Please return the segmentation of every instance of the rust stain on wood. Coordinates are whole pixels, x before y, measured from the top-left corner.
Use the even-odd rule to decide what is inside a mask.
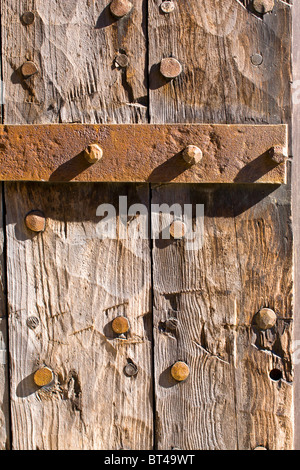
[[[206,124],[126,125],[105,125],[60,124],[60,125],[0,126],[0,180],[9,181],[79,181],[102,182],[205,183],[285,183],[286,167],[285,162],[276,162],[270,158],[270,149],[276,146],[287,147],[287,125],[210,125]],[[200,163],[191,167],[184,161],[183,152],[188,145],[196,145],[203,151],[203,158]],[[99,144],[103,150],[103,158],[95,164],[90,164],[84,156],[85,149],[91,144]]]

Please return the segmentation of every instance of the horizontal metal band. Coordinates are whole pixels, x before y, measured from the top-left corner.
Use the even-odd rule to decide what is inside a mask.
[[[152,124],[115,125],[57,124],[59,125],[46,125],[0,126],[0,181],[33,181],[132,182],[173,183],[269,183],[280,184],[285,183],[287,150],[287,125],[230,125],[184,124],[150,125]],[[202,152],[203,157],[200,163],[192,165],[185,162],[183,155],[184,149],[189,145],[197,146]],[[102,158],[94,164],[88,162],[84,151],[90,144],[97,144],[103,151]]]

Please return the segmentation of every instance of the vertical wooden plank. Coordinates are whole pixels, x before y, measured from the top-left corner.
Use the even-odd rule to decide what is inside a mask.
[[[292,176],[292,207],[294,234],[295,292],[295,305],[299,305],[300,297],[299,282],[300,284],[300,265],[299,260],[300,238],[300,194],[299,190],[300,168],[300,142],[299,131],[300,109],[300,34],[298,24],[298,20],[300,13],[300,7],[299,2],[294,2],[293,9],[293,84],[293,93],[292,138],[292,153],[293,157]],[[300,322],[299,315],[295,315],[294,350],[295,376],[295,398],[294,402],[295,422],[295,449],[300,450],[300,412],[296,402],[300,394],[300,375],[299,371],[300,363]]]
[[[270,449],[289,449],[293,446],[292,294],[292,245],[290,187],[212,186],[175,186],[161,185],[153,188],[151,200],[158,204],[205,204],[204,246],[196,251],[186,251],[186,242],[173,240],[154,243],[153,256],[154,300],[155,381],[157,415],[156,444],[159,449],[253,449],[260,446]],[[150,0],[149,24],[150,50],[150,114],[152,122],[160,122],[269,123],[290,122],[291,34],[290,6],[277,0],[273,13],[260,18],[241,3],[233,0],[175,2],[175,12],[168,15],[161,14],[158,0]],[[175,56],[183,66],[183,74],[169,82],[161,77],[158,65],[162,57]],[[263,307],[273,308],[277,316],[276,327],[260,332],[255,326],[254,316]],[[190,376],[185,383],[175,383],[170,377],[170,368],[177,360],[186,361],[190,368]],[[177,317],[177,329],[169,330],[168,317]],[[278,381],[270,379],[270,372],[275,369],[283,377]],[[262,65],[253,65],[253,54],[261,54]]]
[[[100,239],[97,230],[99,219],[96,215],[97,206],[104,203],[111,204],[118,209],[118,196],[128,196],[128,203],[149,203],[149,186],[87,184],[53,185],[55,184],[6,184],[9,321],[11,365],[12,426],[13,449],[150,449],[153,442],[151,323],[151,269],[149,240]],[[7,92],[5,123],[28,123],[75,122],[102,123],[146,122],[147,118],[147,88],[145,84],[146,39],[143,24],[146,2],[133,1],[135,8],[128,17],[116,21],[109,12],[109,2],[102,0],[58,1],[52,2],[7,0],[2,2],[4,75]],[[47,218],[46,232],[35,235],[25,227],[24,216],[32,209],[43,210]],[[44,364],[55,372],[55,383],[51,388],[38,389],[33,382],[33,373]],[[124,315],[130,320],[131,330],[124,338],[115,337],[110,323],[117,315]],[[26,60],[33,60],[40,72],[25,81],[19,69]],[[19,18],[28,10],[35,12],[35,22],[26,27]],[[137,377],[127,377],[123,370],[130,361],[138,367]],[[115,60],[119,53],[127,54],[130,62],[127,68],[118,67]],[[128,218],[128,227],[135,227],[136,219]]]
[[[3,218],[3,214],[2,185],[0,182],[0,263],[0,450],[8,449],[10,445],[10,441],[9,437],[10,433],[9,410],[9,392],[7,354],[7,327],[6,304],[6,280],[4,256],[4,239]]]

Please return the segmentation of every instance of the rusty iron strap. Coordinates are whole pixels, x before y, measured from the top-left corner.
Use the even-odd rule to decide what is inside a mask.
[[[48,125],[0,126],[0,181],[32,181],[129,182],[176,183],[269,183],[280,184],[285,183],[287,146],[287,125],[216,125],[188,124],[146,125],[142,124],[130,125],[105,125],[59,124]],[[194,165],[187,164],[183,157],[183,151],[189,145],[199,146],[203,154],[201,162]],[[95,164],[89,164],[84,155],[84,150],[90,145],[97,143],[103,151],[103,158]]]

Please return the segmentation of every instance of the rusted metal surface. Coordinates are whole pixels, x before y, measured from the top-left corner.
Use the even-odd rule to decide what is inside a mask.
[[[60,125],[0,126],[0,180],[9,181],[53,181],[57,182],[70,181],[110,182],[197,183],[285,183],[286,167],[285,161],[279,163],[270,157],[270,149],[277,146],[286,149],[287,145],[287,125],[203,125],[191,124],[149,125],[105,125],[59,124]],[[201,162],[192,166],[185,162],[182,154],[188,145],[196,145],[204,153]],[[85,151],[91,144],[98,144],[103,151],[103,158],[95,164],[90,164],[85,157]]]

